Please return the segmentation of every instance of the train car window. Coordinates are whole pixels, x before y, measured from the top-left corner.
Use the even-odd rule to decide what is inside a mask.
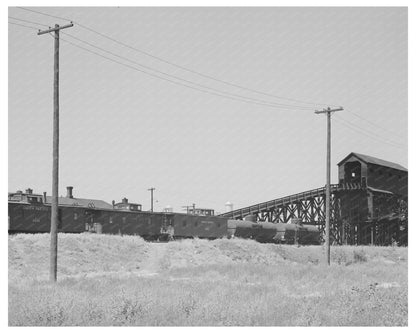
[[[111,216],[109,216],[109,223],[112,224],[113,222],[113,217]]]
[[[126,223],[126,217],[122,217],[122,220],[123,224]]]
[[[186,227],[187,223],[186,220],[183,220],[182,223],[183,227]]]
[[[219,222],[217,222],[217,227],[220,228],[221,227],[221,223]]]
[[[77,220],[78,218],[78,213],[74,213],[74,220]]]

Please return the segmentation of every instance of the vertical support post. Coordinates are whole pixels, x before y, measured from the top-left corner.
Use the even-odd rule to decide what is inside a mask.
[[[330,265],[330,235],[331,201],[331,194],[330,173],[330,169],[331,147],[331,113],[338,111],[342,111],[344,109],[341,107],[337,109],[332,109],[329,107],[320,111],[315,111],[316,114],[326,113],[327,117],[327,158],[326,181],[326,193],[325,216],[325,238],[326,248],[327,264]]]
[[[51,212],[51,224],[50,233],[51,237],[50,248],[50,282],[57,282],[57,269],[58,247],[58,227],[59,211],[58,195],[59,163],[59,31],[66,28],[73,27],[73,22],[64,26],[60,26],[56,23],[54,28],[50,28],[41,32],[39,29],[38,35],[41,35],[53,32],[55,33],[54,38],[54,62],[53,105],[54,110],[53,113],[53,154],[52,177],[52,189]]]
[[[51,228],[50,235],[51,233],[50,254],[50,282],[56,282],[57,278],[57,246],[58,238],[57,240],[58,216],[58,185],[59,163],[59,29],[59,25],[55,24],[54,49],[54,84],[53,103],[54,107],[53,118],[53,155],[52,178],[52,192],[51,215]]]
[[[326,248],[327,264],[330,265],[330,205],[331,195],[330,186],[331,176],[330,171],[331,171],[330,167],[331,149],[331,112],[327,112],[327,159],[326,182],[326,206],[325,204],[326,212],[326,221],[325,238]]]

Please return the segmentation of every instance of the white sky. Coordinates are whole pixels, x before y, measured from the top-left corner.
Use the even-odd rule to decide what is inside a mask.
[[[160,80],[78,49],[62,40],[60,62],[60,193],[65,196],[65,187],[72,184],[75,196],[118,201],[124,196],[148,209],[150,205],[149,187],[155,187],[156,211],[169,204],[177,211],[190,203],[224,212],[224,203],[229,200],[238,208],[325,185],[326,119],[313,113],[323,105],[310,105],[310,110],[284,110],[222,98]],[[71,19],[124,43],[179,65],[234,84],[288,98],[343,106],[346,111],[334,114],[332,146],[332,183],[338,182],[336,163],[352,151],[370,155],[408,166],[407,143],[407,74],[407,8],[71,8],[49,8],[36,9],[49,14]],[[9,24],[8,191],[32,187],[36,193],[51,192],[52,139],[53,39],[47,35],[37,36],[36,31]],[[299,104],[238,89],[179,69],[114,43],[76,25],[64,32],[136,62],[211,88],[256,99],[285,104]],[[67,22],[10,7],[8,16],[49,25]],[[93,49],[63,34],[62,38]],[[19,24],[34,24],[8,19]],[[358,117],[370,120],[375,126]]]

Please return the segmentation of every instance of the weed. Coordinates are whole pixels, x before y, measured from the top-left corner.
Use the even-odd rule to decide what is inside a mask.
[[[355,250],[353,251],[353,255],[354,263],[358,263],[367,262],[367,257],[363,249],[357,251]]]
[[[74,235],[66,235],[60,239],[60,272],[57,285],[51,286],[47,281],[47,257],[42,254],[48,251],[49,238],[42,235],[18,236],[9,237],[9,326],[206,326],[373,326],[406,326],[408,313],[407,288],[407,248],[390,249],[378,247],[355,247],[351,246],[333,247],[330,259],[336,264],[329,266],[314,264],[325,260],[322,247],[293,247],[286,245],[261,244],[248,240],[193,240],[161,244],[144,243],[140,238]],[[153,268],[159,270],[153,275],[140,275],[141,271],[151,272]],[[91,245],[98,249],[93,258],[89,258]],[[80,251],[74,252],[73,247],[78,247]],[[395,263],[394,271],[389,261]],[[139,267],[138,275],[133,271]]]
[[[195,311],[197,302],[193,295],[191,294],[189,294],[180,300],[180,307],[183,312],[184,312],[186,317],[188,317],[192,314],[191,313]]]

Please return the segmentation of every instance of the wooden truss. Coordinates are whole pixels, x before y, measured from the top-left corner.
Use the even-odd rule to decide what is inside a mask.
[[[343,244],[380,244],[386,242],[385,238],[396,234],[398,229],[403,227],[393,223],[388,224],[385,219],[381,219],[377,212],[389,202],[388,211],[392,213],[399,209],[396,204],[390,204],[397,202],[393,194],[371,194],[371,198],[374,198],[374,206],[371,200],[371,207],[367,202],[368,193],[365,185],[357,184],[346,184],[338,185],[331,185],[331,237],[332,243]],[[321,230],[321,234],[325,234],[325,187],[320,188],[254,205],[220,215],[232,219],[242,219],[249,215],[253,216],[257,222],[290,223],[292,219],[300,219],[303,224],[316,225]],[[347,200],[357,197],[365,198],[365,204],[359,207],[359,219],[344,217],[349,214],[350,207]],[[407,205],[402,202],[401,206],[406,205],[406,217],[407,215]]]

